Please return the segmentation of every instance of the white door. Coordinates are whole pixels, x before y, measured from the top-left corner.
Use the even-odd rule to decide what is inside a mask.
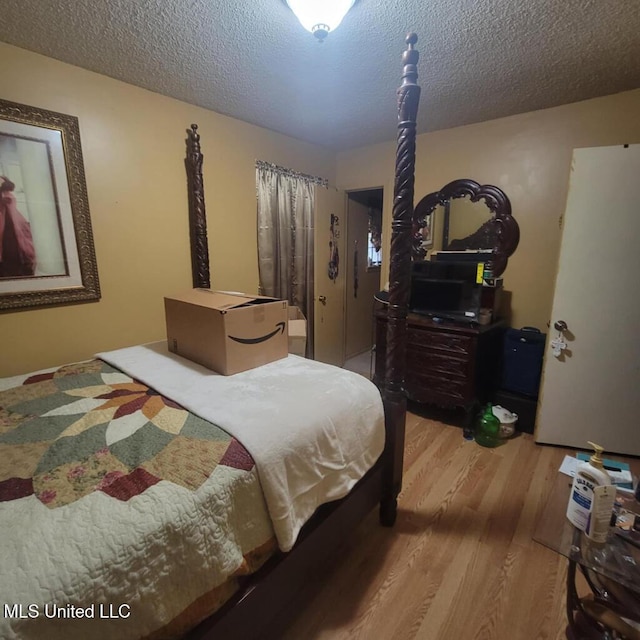
[[[640,145],[574,149],[557,277],[543,373],[535,436],[537,442],[589,449],[587,441],[598,443],[608,452],[640,456],[640,189]],[[553,325],[558,321],[565,321],[567,347],[560,357],[553,357],[550,342],[559,335]]]
[[[314,314],[314,359],[339,366],[344,365],[344,300],[346,264],[345,245],[346,231],[344,214],[346,199],[345,192],[331,188],[317,187],[315,204]],[[337,274],[335,278],[329,276],[329,265],[333,255],[334,261],[333,268],[337,267]],[[337,254],[333,250],[337,248]]]

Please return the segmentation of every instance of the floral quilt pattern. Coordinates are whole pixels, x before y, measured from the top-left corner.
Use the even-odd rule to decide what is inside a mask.
[[[220,464],[248,472],[254,465],[253,459],[242,445],[219,427],[194,415],[173,402],[100,360],[61,367],[55,371],[30,377],[21,385],[0,392],[0,503],[32,495],[49,508],[62,507],[98,490],[117,500],[127,501],[162,480],[169,481],[192,491],[197,490]]]

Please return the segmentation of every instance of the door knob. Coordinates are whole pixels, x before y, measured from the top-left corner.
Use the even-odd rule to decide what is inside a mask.
[[[326,296],[322,295],[321,295],[319,297],[318,295],[318,300],[321,304],[326,305]]]
[[[554,322],[554,327],[557,331],[561,332],[566,331],[568,327],[566,322],[562,320],[561,320]]]

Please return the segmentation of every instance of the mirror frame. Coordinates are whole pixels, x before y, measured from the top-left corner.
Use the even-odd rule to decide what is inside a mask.
[[[493,244],[490,265],[494,277],[500,277],[506,268],[509,258],[518,246],[520,236],[519,227],[511,212],[511,204],[505,193],[494,185],[482,185],[472,179],[458,179],[447,184],[439,191],[428,194],[419,201],[414,208],[412,254],[413,260],[423,260],[427,252],[423,245],[422,229],[426,226],[426,220],[439,205],[445,206],[450,200],[468,196],[473,203],[483,200],[493,216],[476,231],[465,239],[471,243],[475,239],[493,238]]]

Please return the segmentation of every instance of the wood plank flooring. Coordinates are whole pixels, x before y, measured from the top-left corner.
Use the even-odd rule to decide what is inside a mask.
[[[370,640],[531,640],[564,638],[566,560],[532,540],[531,536],[565,453],[576,454],[573,450],[536,445],[530,435],[522,434],[496,449],[487,449],[463,440],[461,429],[408,414],[404,482],[397,523],[391,530],[378,526],[377,513],[372,513],[348,539],[333,559],[291,606],[287,616],[276,621],[270,633],[283,640],[365,639]]]

